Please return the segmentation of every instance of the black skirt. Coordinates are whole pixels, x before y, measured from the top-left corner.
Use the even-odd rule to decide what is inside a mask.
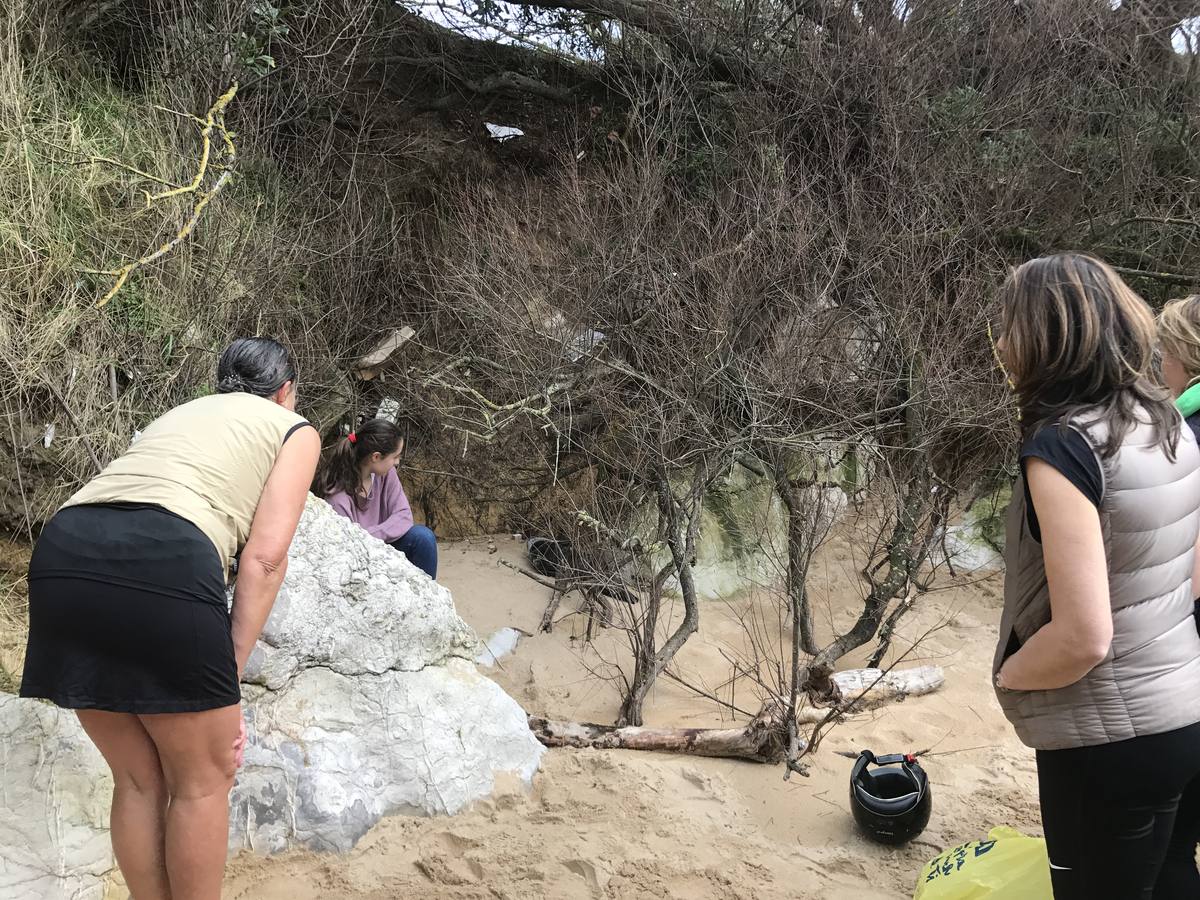
[[[44,529],[32,556],[29,574],[29,636],[20,696],[50,700],[60,707],[143,714],[203,711],[238,704],[240,697],[222,565],[213,543],[193,524],[156,506],[107,505],[70,507],[59,512]]]

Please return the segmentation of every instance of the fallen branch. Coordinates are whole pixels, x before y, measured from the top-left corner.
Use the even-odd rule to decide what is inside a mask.
[[[104,465],[84,430],[80,421],[62,394],[48,377],[43,377],[44,384],[65,413],[70,423],[74,427],[90,457],[97,473],[104,469]]]
[[[937,691],[945,684],[944,670],[938,666],[921,666],[907,669],[886,671],[876,668],[856,669],[835,673],[831,679],[840,697],[832,706],[845,714],[867,711],[892,702],[899,702],[911,696],[919,696]],[[797,711],[797,722],[801,724],[819,724],[830,714],[830,708],[808,707]]]
[[[1145,278],[1170,284],[1185,285],[1193,285],[1200,281],[1200,275],[1179,271],[1158,271],[1113,265],[1113,269],[1124,276]]]
[[[575,387],[576,377],[560,378],[541,391],[506,404],[496,403],[465,382],[472,365],[495,366],[492,362],[473,356],[465,356],[451,360],[436,371],[428,374],[420,383],[426,388],[437,386],[465,397],[473,403],[482,421],[482,431],[479,424],[463,420],[461,416],[448,411],[448,417],[463,423],[448,422],[442,427],[458,431],[468,438],[473,437],[485,443],[491,442],[503,429],[523,415],[529,418],[542,420],[541,430],[558,432],[551,415],[553,408],[553,396]],[[451,380],[451,376],[459,376],[459,382]]]
[[[529,717],[529,726],[540,742],[548,747],[561,747],[655,751],[776,763],[783,760],[788,738],[780,704],[768,704],[742,728],[719,729],[653,727],[621,727],[560,721],[534,716]],[[811,707],[798,711],[796,721],[801,724],[819,724],[833,714],[857,712],[938,690],[944,683],[944,671],[938,666],[924,666],[887,672],[877,669],[857,669],[837,673],[831,678],[845,706],[830,709]]]
[[[556,721],[534,716],[529,717],[529,727],[544,746],[602,749],[623,749],[668,752],[710,757],[744,759],[757,762],[776,763],[783,759],[784,751],[781,724],[782,718],[777,709],[765,709],[743,728],[725,729],[624,727]]]
[[[544,611],[539,627],[540,632],[548,633],[552,631],[554,617],[560,604],[563,594],[556,586],[552,590],[550,599]]]

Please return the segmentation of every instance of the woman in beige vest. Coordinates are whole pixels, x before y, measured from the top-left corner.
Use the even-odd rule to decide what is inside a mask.
[[[1022,474],[1013,493],[1006,542],[1005,603],[994,666],[998,700],[1023,742],[1036,750],[1042,816],[1056,900],[1179,900],[1200,897],[1200,878],[1193,858],[1200,824],[1200,643],[1192,615],[1197,536],[1200,531],[1200,450],[1167,393],[1152,379],[1156,324],[1149,308],[1110,267],[1092,257],[1070,254],[1035,259],[1015,270],[1002,291],[1004,332],[1000,347],[1017,392],[1024,434],[1019,456]]]
[[[227,847],[228,799],[245,741],[238,680],[273,604],[285,572],[287,555],[319,456],[319,436],[296,411],[296,373],[289,352],[274,340],[254,338],[237,340],[220,356],[217,393],[175,408],[148,426],[132,447],[80,491],[46,525],[34,551],[29,571],[30,629],[21,696],[45,699],[73,710],[111,768],[114,781],[110,827],[114,851],[133,900],[219,900]],[[225,586],[233,558],[241,553],[231,615],[226,609]]]

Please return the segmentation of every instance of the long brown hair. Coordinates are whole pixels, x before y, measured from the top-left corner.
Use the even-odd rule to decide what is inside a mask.
[[[360,494],[362,463],[377,452],[384,456],[390,455],[399,448],[404,438],[399,428],[388,419],[375,418],[366,421],[355,431],[339,440],[327,458],[318,469],[313,484],[313,492],[324,499],[338,492],[346,492],[360,508],[365,504]]]
[[[1005,351],[1022,414],[1026,436],[1049,424],[1061,423],[1084,411],[1095,411],[1109,431],[1100,453],[1104,458],[1114,454],[1139,418],[1148,419],[1163,450],[1173,459],[1180,432],[1180,419],[1167,392],[1153,380],[1156,323],[1149,307],[1109,265],[1090,255],[1067,253],[1033,259],[1013,271],[1002,289]]]

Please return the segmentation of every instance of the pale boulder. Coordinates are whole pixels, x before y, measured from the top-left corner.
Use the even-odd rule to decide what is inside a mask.
[[[457,616],[450,593],[409,563],[405,557],[313,498],[309,501],[292,547],[286,581],[246,674],[250,737],[245,766],[234,792],[230,847],[272,853],[294,845],[347,851],[381,817],[388,814],[451,815],[491,793],[496,775],[511,772],[529,783],[544,750],[528,728],[525,711],[497,685],[476,671],[477,642],[471,629]]]
[[[108,768],[79,725],[75,714],[49,704],[0,693],[0,897],[10,900],[102,900],[107,876],[114,864],[108,829],[108,817],[112,783]]]

